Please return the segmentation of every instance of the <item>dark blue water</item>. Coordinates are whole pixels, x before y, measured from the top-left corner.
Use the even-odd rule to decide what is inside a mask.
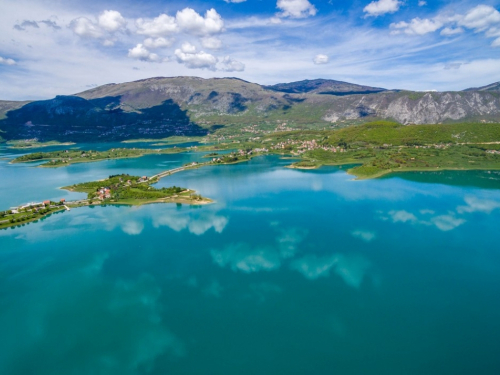
[[[336,167],[304,172],[283,168],[290,162],[273,157],[261,157],[244,164],[208,167],[182,172],[161,180],[158,186],[186,186],[216,200],[216,204],[200,207],[160,204],[137,207],[100,207],[75,209],[48,217],[40,222],[0,232],[0,374],[429,374],[500,374],[500,254],[497,237],[500,218],[500,190],[480,182],[487,172],[476,173],[477,184],[467,182],[472,177],[463,172],[357,181]],[[149,174],[201,158],[201,153],[189,153],[75,165],[54,170],[0,163],[3,206],[14,197],[17,201],[64,196],[57,186],[104,177],[119,172]],[[23,181],[24,187],[10,180]]]

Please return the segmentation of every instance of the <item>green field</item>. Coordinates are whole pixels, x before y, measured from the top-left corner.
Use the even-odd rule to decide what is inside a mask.
[[[421,125],[405,126],[395,123],[381,121],[332,131],[289,132],[269,137],[268,142],[292,142],[299,139],[314,139],[319,143],[319,148],[305,152],[302,156],[302,160],[292,166],[300,168],[309,168],[327,165],[358,164],[358,165],[348,171],[360,178],[371,178],[394,172],[425,170],[450,169],[464,170],[471,169],[500,169],[500,154],[495,153],[500,149],[500,124],[461,124],[439,125]],[[320,147],[333,147],[343,147],[345,152],[335,152],[326,151]]]

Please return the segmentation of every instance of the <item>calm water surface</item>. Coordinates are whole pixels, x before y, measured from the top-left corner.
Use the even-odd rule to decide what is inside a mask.
[[[161,180],[158,186],[184,185],[216,200],[214,205],[195,207],[160,204],[140,207],[102,207],[74,209],[16,229],[0,230],[0,374],[385,374],[500,374],[500,249],[498,242],[500,215],[500,176],[492,172],[448,172],[404,175],[372,181],[354,181],[338,167],[306,172],[282,168],[290,162],[273,157],[261,157],[244,164],[208,167],[179,173]],[[202,158],[201,152],[74,165],[66,168],[44,169],[0,161],[0,203],[2,208],[32,200],[73,196],[57,187],[123,172],[148,175]]]

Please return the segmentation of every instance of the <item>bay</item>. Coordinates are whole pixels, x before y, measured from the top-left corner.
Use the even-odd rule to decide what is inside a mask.
[[[4,374],[332,374],[498,374],[500,370],[500,298],[500,255],[497,236],[500,213],[500,193],[491,172],[450,172],[399,175],[377,180],[355,181],[340,168],[328,167],[313,171],[286,170],[289,161],[270,156],[256,158],[246,163],[188,170],[160,180],[158,187],[175,185],[191,188],[217,202],[203,207],[161,204],[138,207],[113,206],[75,209],[47,217],[40,222],[0,231],[0,372]],[[53,170],[0,161],[2,207],[38,199],[69,196],[56,187],[105,177],[119,172],[147,175],[202,159],[202,153],[184,153],[74,165]]]

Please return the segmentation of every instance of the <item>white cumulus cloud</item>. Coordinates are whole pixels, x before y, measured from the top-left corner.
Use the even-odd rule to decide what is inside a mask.
[[[16,61],[10,58],[5,58],[0,56],[0,64],[3,65],[16,65]]]
[[[126,30],[126,21],[118,11],[110,10],[105,10],[97,17],[95,21],[85,17],[79,17],[74,19],[70,22],[69,27],[75,34],[83,38],[102,39],[105,46],[112,46],[116,40],[116,34],[117,32]]]
[[[215,71],[216,69],[216,65],[218,61],[216,57],[203,51],[199,52],[188,52],[190,44],[188,43],[184,43],[181,49],[176,49],[174,53],[179,63],[183,64],[190,69],[207,69]]]
[[[227,72],[233,72],[235,71],[240,72],[245,70],[245,66],[243,63],[233,59],[228,56],[226,56],[218,63],[217,68],[219,70]]]
[[[120,30],[126,26],[126,22],[122,15],[118,11],[110,10],[106,10],[100,14],[98,18],[98,25],[105,30],[110,32],[114,32]]]
[[[319,54],[315,56],[313,60],[314,64],[318,65],[323,64],[327,64],[329,60],[329,58],[327,55],[321,54]]]
[[[185,8],[184,10],[178,11],[175,18],[178,25],[181,30],[189,34],[199,36],[205,36],[219,33],[223,31],[224,27],[224,21],[214,8],[207,10],[204,17],[199,14],[191,8]]]
[[[277,0],[277,8],[282,11],[277,16],[284,17],[299,18],[303,18],[316,15],[317,11],[314,5],[307,0]]]
[[[169,36],[177,32],[178,32],[178,26],[175,18],[170,16],[166,14],[160,14],[159,16],[153,19],[148,19],[140,18],[136,20],[137,33],[141,35],[146,35],[152,37],[160,37]]]
[[[409,35],[422,35],[433,32],[437,30],[443,26],[443,23],[436,19],[421,19],[417,17],[413,19],[409,23],[402,21],[398,23],[393,23],[389,26],[394,29],[393,34],[396,34],[402,32]]]
[[[149,38],[145,39],[143,43],[145,47],[152,49],[162,48],[171,47],[174,41],[173,39],[168,39],[161,37],[157,38]]]
[[[145,48],[143,44],[137,44],[135,48],[129,49],[128,53],[128,57],[144,61],[156,62],[160,62],[160,57],[156,54],[155,53],[151,53],[147,48]]]
[[[192,54],[196,52],[196,46],[195,46],[188,42],[184,42],[181,47],[181,51],[185,53],[190,53]]]
[[[377,1],[373,1],[362,10],[366,13],[366,16],[375,16],[375,17],[389,13],[394,13],[398,11],[402,3],[401,1],[395,0],[379,0]]]
[[[403,21],[391,24],[392,34],[424,35],[442,29],[440,34],[444,36],[453,36],[464,32],[464,29],[472,30],[477,33],[483,32],[487,38],[497,38],[492,43],[492,47],[500,46],[500,12],[491,6],[485,5],[478,5],[464,14],[438,15],[434,18],[426,19],[415,18],[408,22]]]
[[[219,38],[215,37],[203,37],[205,38],[201,38],[200,41],[203,47],[208,49],[217,50],[222,48],[222,42]]]
[[[96,23],[85,17],[80,17],[71,21],[69,26],[75,34],[81,37],[94,38],[100,38],[103,36],[103,32],[101,28]]]
[[[478,31],[483,31],[493,25],[500,24],[500,13],[494,8],[490,6],[484,5],[479,5],[474,8],[468,11],[459,24],[468,28],[477,30]]]

